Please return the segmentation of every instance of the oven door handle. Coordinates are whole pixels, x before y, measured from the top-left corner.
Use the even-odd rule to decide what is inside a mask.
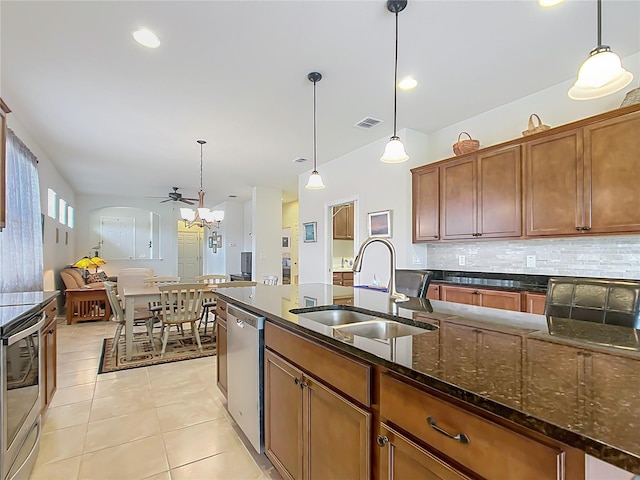
[[[4,340],[6,345],[11,345],[33,334],[41,329],[45,322],[46,315],[43,311],[40,315],[41,315],[41,319],[34,325],[11,336]]]

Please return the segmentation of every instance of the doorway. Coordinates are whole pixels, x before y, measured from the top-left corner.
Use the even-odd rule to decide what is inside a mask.
[[[184,283],[195,282],[196,277],[202,274],[202,266],[203,236],[202,229],[196,230],[182,230],[178,231],[178,275]]]
[[[332,240],[331,244],[330,267],[332,271],[332,282],[334,285],[353,286],[353,276],[352,267],[355,254],[356,228],[356,200],[350,200],[330,206],[329,211],[332,220],[329,224],[331,225],[331,236]]]

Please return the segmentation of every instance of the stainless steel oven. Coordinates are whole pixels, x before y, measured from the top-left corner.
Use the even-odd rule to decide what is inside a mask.
[[[41,408],[40,386],[41,366],[41,343],[40,332],[45,320],[45,315],[39,305],[0,306],[0,461],[2,480],[17,480],[28,479],[37,456],[41,426],[40,412]]]

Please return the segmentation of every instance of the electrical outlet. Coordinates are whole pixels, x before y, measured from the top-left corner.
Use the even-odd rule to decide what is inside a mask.
[[[459,266],[465,266],[466,264],[465,256],[464,255],[460,255],[458,258],[458,262]]]
[[[526,266],[529,268],[535,268],[536,266],[536,256],[534,255],[527,255],[526,258]]]
[[[414,255],[413,258],[413,264],[416,265],[422,265],[423,263],[422,258],[416,255]]]

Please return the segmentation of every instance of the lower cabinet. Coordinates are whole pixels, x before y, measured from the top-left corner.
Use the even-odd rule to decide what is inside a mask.
[[[382,423],[380,427],[380,434],[377,438],[377,445],[381,447],[379,480],[425,479],[434,480],[470,480],[470,478],[456,470],[416,443],[399,433],[389,426]]]
[[[42,413],[46,410],[50,404],[57,387],[57,324],[56,320],[57,308],[57,299],[53,299],[45,310],[46,319],[41,331],[42,355],[42,372],[43,376],[42,387]]]
[[[522,293],[523,301],[522,312],[538,314],[543,315],[545,310],[546,295],[537,293],[527,292]]]
[[[297,357],[289,360],[269,349],[265,350],[265,453],[285,479],[356,479],[367,480],[372,477],[371,464],[372,413],[340,393],[327,383],[327,377],[322,384],[306,367],[313,368],[307,362],[322,362],[324,368],[335,368],[340,364],[342,355],[325,349],[299,337],[267,324],[265,336],[267,347],[272,332],[280,337],[271,347],[289,338],[294,348],[285,353]],[[298,342],[309,344],[311,354],[295,349]],[[314,356],[314,347],[323,352],[321,356]]]
[[[333,272],[333,285],[349,286],[353,286],[354,277],[354,273],[350,271],[346,272]]]
[[[217,382],[217,386],[226,398],[227,396],[227,333],[226,310],[226,303],[218,298],[216,309],[216,326],[217,350],[216,354],[217,358],[216,364]]]
[[[440,300],[472,305],[515,311],[521,311],[521,305],[522,301],[520,292],[462,287],[446,285],[440,285]]]
[[[440,396],[433,395],[410,384],[405,380],[383,373],[380,377],[380,417],[383,424],[377,441],[381,448],[391,447],[395,452],[382,453],[380,460],[381,478],[403,478],[458,479],[470,477],[491,480],[515,479],[522,480],[584,479],[584,454],[579,451],[531,432],[526,433],[521,429],[516,430],[479,415]],[[389,465],[389,458],[395,458],[401,466]],[[396,430],[391,432],[387,426]]]

